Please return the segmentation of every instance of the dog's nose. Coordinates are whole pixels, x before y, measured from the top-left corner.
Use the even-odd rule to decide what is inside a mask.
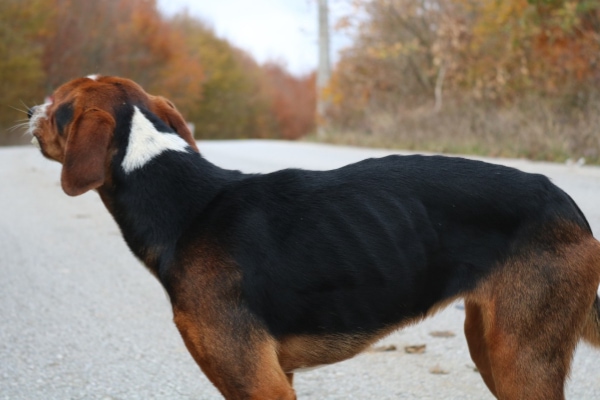
[[[34,106],[30,108],[27,111],[27,115],[30,120],[32,116],[35,111],[35,108],[38,106]]]

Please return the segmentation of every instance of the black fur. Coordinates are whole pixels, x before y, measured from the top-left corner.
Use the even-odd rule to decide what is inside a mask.
[[[73,118],[74,111],[72,102],[68,102],[61,105],[56,111],[54,115],[55,117],[55,121],[59,135],[64,135],[64,128],[70,123]]]
[[[187,153],[168,151],[158,156],[143,167],[128,174],[124,172],[121,166],[126,153],[133,112],[133,106],[124,106],[118,112],[115,140],[119,150],[112,163],[114,182],[114,193],[110,196],[113,200],[114,215],[126,241],[136,256],[143,259],[149,250],[160,249],[162,255],[153,269],[162,281],[166,278],[166,272],[173,262],[177,242],[190,222],[200,214],[210,200],[224,184],[239,173],[235,171],[222,170],[206,161],[190,149]],[[168,134],[175,134],[171,128],[141,105],[140,109],[159,131]]]
[[[176,256],[206,238],[222,249],[241,272],[242,282],[239,288],[239,304],[258,317],[276,338],[294,334],[364,333],[376,331],[425,314],[436,304],[471,289],[509,256],[517,254],[534,240],[543,240],[530,232],[540,232],[558,221],[569,222],[589,231],[589,225],[572,200],[544,176],[525,173],[512,168],[458,158],[435,156],[394,156],[367,160],[331,171],[310,171],[291,169],[263,175],[247,175],[218,168],[194,152],[165,152],[138,170],[126,175],[120,167],[126,148],[132,110],[129,106],[120,113],[116,136],[119,152],[113,161],[115,216],[129,245],[138,257],[144,258],[149,249],[161,249],[162,255],[153,268],[172,297],[170,283],[185,267]],[[172,132],[165,124],[144,110],[159,131]]]

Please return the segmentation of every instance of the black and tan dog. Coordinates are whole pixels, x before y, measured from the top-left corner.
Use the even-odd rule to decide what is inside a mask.
[[[500,399],[561,399],[573,352],[581,337],[600,347],[600,305],[597,294],[600,277],[600,244],[594,239],[587,221],[571,198],[542,175],[527,174],[514,169],[465,159],[431,156],[395,156],[367,160],[332,171],[317,172],[292,169],[261,175],[248,175],[215,167],[201,156],[183,119],[168,100],[148,94],[134,82],[122,78],[93,76],[66,83],[53,94],[52,101],[30,110],[30,130],[44,155],[63,164],[61,182],[65,193],[75,196],[95,188],[119,225],[127,244],[161,282],[170,296],[176,324],[194,360],[227,399],[293,399],[292,374],[299,369],[333,363],[352,357],[386,334],[423,318],[457,298],[466,300],[465,330],[470,353],[489,389]]]

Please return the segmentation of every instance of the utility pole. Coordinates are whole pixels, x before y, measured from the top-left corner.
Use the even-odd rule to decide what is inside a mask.
[[[324,135],[324,119],[328,104],[328,99],[323,96],[324,89],[329,83],[331,74],[330,57],[330,44],[328,8],[328,0],[318,0],[318,14],[319,36],[319,61],[317,77],[317,136],[322,139]]]

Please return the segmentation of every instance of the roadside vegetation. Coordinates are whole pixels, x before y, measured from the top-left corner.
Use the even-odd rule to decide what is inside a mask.
[[[327,95],[331,103],[325,140],[334,142],[460,153],[515,157],[559,161],[584,157],[589,162],[600,163],[600,1],[594,0],[354,0],[355,13],[339,22],[339,28],[352,31],[355,38],[352,47],[345,50],[337,66]]]
[[[61,84],[71,79],[91,74],[116,75],[127,77],[136,81],[152,94],[159,94],[171,99],[186,118],[195,125],[196,137],[205,139],[262,138],[296,139],[313,130],[315,101],[314,74],[298,77],[289,73],[284,66],[276,63],[259,64],[247,53],[216,35],[209,24],[183,12],[170,18],[161,15],[154,0],[119,0],[97,1],[62,0],[1,0],[0,9],[0,144],[10,142],[22,134],[5,131],[26,115],[16,110],[38,104]]]
[[[37,104],[63,81],[93,73],[122,75],[137,81],[149,91],[170,98],[193,125],[198,139],[258,138],[305,139],[347,144],[559,161],[584,158],[587,163],[600,163],[600,0],[341,0],[353,4],[353,13],[335,22],[335,29],[345,30],[354,40],[342,53],[327,89],[316,94],[314,74],[295,76],[277,63],[259,64],[248,54],[215,34],[210,25],[184,12],[169,18],[160,14],[154,0],[79,1],[75,0],[3,0],[0,4],[0,144],[11,141],[7,128],[26,116],[10,107],[22,108]],[[315,116],[316,95],[324,97],[330,104],[325,115]],[[317,136],[315,120],[322,128]]]

